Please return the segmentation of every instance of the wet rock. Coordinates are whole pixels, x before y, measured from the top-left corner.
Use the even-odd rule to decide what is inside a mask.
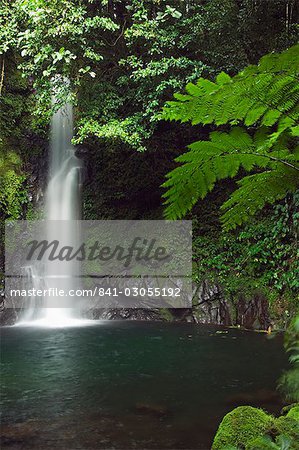
[[[101,310],[94,310],[92,313],[92,319],[113,320],[126,320],[147,321],[156,321],[158,320],[163,321],[159,313],[159,310],[146,309],[120,308]]]
[[[232,324],[231,311],[231,306],[227,300],[225,299],[223,291],[220,285],[215,283],[211,283],[209,280],[205,280],[202,284],[196,287],[193,302],[196,317],[198,322],[201,323],[223,325],[228,326]]]
[[[252,299],[246,300],[245,296],[240,296],[236,305],[236,324],[240,325],[248,329],[261,329],[266,330],[272,325],[268,306],[268,301],[265,296],[257,292]]]
[[[17,320],[18,316],[18,310],[10,308],[6,308],[4,303],[2,303],[2,307],[0,310],[0,326],[9,325],[14,325]]]
[[[173,317],[173,321],[185,322],[192,323],[197,323],[196,317],[194,316],[192,308],[174,308],[170,310]]]

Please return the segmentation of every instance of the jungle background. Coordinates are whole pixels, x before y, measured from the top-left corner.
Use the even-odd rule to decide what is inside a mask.
[[[205,140],[216,126],[165,121],[161,115],[162,107],[178,92],[183,93],[187,83],[195,83],[201,77],[213,81],[222,71],[233,77],[250,64],[257,64],[261,57],[272,52],[281,52],[298,42],[298,5],[295,0],[216,0],[183,1],[179,0],[126,1],[107,0],[2,0],[0,8],[0,199],[2,239],[1,260],[2,272],[4,265],[3,235],[5,219],[31,219],[37,217],[36,207],[41,204],[46,181],[49,126],[51,114],[51,80],[58,74],[69,78],[72,92],[59,91],[60,101],[71,100],[75,106],[75,142],[78,155],[84,160],[85,170],[82,199],[84,219],[162,219],[165,209],[162,199],[166,174],[177,166],[174,159],[185,151],[187,145],[199,139]],[[219,208],[236,188],[237,182],[245,173],[242,168],[236,176],[216,183],[215,189],[197,202],[191,212],[187,212],[186,217],[193,220],[194,282],[212,284],[230,306],[233,324],[243,324],[237,305],[242,305],[243,312],[250,307],[266,303],[270,310],[270,320],[255,324],[255,314],[248,325],[266,328],[270,324],[279,328],[287,326],[298,309],[298,192],[289,193],[281,200],[266,206],[240,226],[227,231],[222,229]],[[173,320],[172,313],[160,311],[161,319]],[[195,318],[198,309],[194,304]]]

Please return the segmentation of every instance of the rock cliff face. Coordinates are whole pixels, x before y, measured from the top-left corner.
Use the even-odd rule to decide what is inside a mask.
[[[193,307],[189,308],[156,309],[142,308],[124,308],[96,309],[88,311],[88,317],[92,319],[113,320],[161,321],[175,321],[222,325],[225,326],[240,326],[249,329],[258,329],[267,330],[272,324],[268,307],[268,301],[264,296],[256,294],[248,301],[243,296],[235,302],[226,299],[220,286],[212,283],[207,280],[200,285],[194,286]],[[0,311],[0,325],[11,325],[15,323],[21,313],[19,310],[9,309],[5,308],[5,300],[3,296]]]
[[[206,280],[195,288],[195,293],[193,299],[193,305],[194,315],[197,321],[201,323],[217,324],[229,326],[233,324],[232,305],[225,299],[224,294],[220,286]]]
[[[205,324],[213,324],[227,326],[240,326],[249,329],[258,329],[267,330],[272,324],[268,307],[268,301],[264,296],[256,294],[251,299],[247,300],[243,297],[234,302],[226,299],[220,285],[211,283],[207,280],[201,284],[194,287],[193,304],[193,308],[174,308],[165,310],[134,308],[135,309],[118,308],[102,310],[100,309],[89,311],[89,317],[94,319],[113,320],[117,320],[174,321],[189,322]]]
[[[100,318],[106,320],[126,320],[147,321],[158,321],[163,319],[159,313],[159,310],[147,309],[121,309],[108,309],[103,311],[99,310],[93,314]]]
[[[18,319],[18,315],[16,310],[10,308],[6,308],[5,309],[4,304],[2,301],[0,312],[0,326],[9,326],[15,324]]]
[[[263,295],[255,294],[247,303],[244,297],[239,298],[238,302],[236,306],[236,320],[237,324],[247,328],[253,328],[257,327],[261,329],[268,329],[268,327],[272,326],[271,319],[269,315],[268,301]]]
[[[228,300],[225,296],[223,291],[220,285],[205,280],[198,288],[193,299],[193,314],[198,322],[203,323],[217,324],[226,326],[237,325],[250,329],[261,329],[266,330],[272,325],[268,305],[268,301],[264,295],[256,293],[249,300],[243,296],[239,297],[236,301]]]

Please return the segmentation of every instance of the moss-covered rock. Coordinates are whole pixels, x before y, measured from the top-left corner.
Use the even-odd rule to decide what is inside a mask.
[[[281,416],[274,420],[273,427],[277,434],[289,435],[297,438],[299,443],[299,422],[295,418],[288,416],[287,417]]]
[[[292,407],[287,414],[287,417],[290,418],[294,419],[299,422],[299,405]]]
[[[297,450],[298,446],[297,442],[293,439],[285,435],[281,435],[276,437],[274,442],[269,435],[257,438],[250,442],[250,443],[246,450]]]
[[[270,430],[268,432],[269,436],[270,434],[276,442],[284,436],[290,443],[290,449],[295,450],[299,450],[299,421],[291,416],[296,414],[296,412],[291,410],[296,409],[292,407],[287,416],[281,416],[274,420]],[[289,414],[292,411],[290,417]]]
[[[246,448],[246,450],[279,450],[279,449],[269,436],[258,436],[260,437],[254,439],[250,441]]]
[[[233,445],[242,449],[246,449],[251,441],[257,437],[265,435],[272,425],[274,418],[260,409],[247,406],[240,406],[227,414],[223,419],[219,427],[212,446],[212,450],[222,450],[228,446]]]
[[[212,447],[218,449],[222,448],[223,450],[229,448],[226,444],[234,444],[238,450],[240,449],[251,450],[279,450],[283,449],[294,450],[299,450],[299,436],[298,405],[288,410],[287,416],[282,416],[277,418],[267,417],[271,419],[261,434],[261,428],[256,428],[254,424],[256,420],[260,417],[254,413],[254,416],[250,415],[252,419],[251,424],[252,436],[248,438],[247,432],[244,434],[244,426],[242,427],[242,436],[240,435],[237,440],[232,436],[229,437],[230,440],[223,445],[223,439],[218,447]],[[232,425],[235,430],[237,422],[231,418],[229,423],[226,424],[226,433],[228,427]],[[244,420],[244,425],[248,423],[248,410],[246,413],[246,420]]]
[[[293,403],[288,405],[287,405],[282,408],[281,411],[281,415],[287,415],[288,412],[294,407],[295,407],[299,406],[299,403]]]

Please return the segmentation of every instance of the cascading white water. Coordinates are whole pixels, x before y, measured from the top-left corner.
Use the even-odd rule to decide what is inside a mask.
[[[51,126],[51,146],[49,173],[49,180],[45,198],[45,227],[43,234],[49,242],[57,239],[62,246],[70,245],[76,248],[80,237],[78,226],[80,217],[80,182],[81,162],[75,155],[75,150],[72,144],[73,130],[73,112],[71,104],[66,104],[53,115]],[[62,298],[62,307],[59,307],[59,299],[54,299],[50,297],[43,298],[41,303],[34,299],[19,324],[50,326],[64,326],[82,324],[86,322],[76,318],[74,299],[67,296]],[[53,261],[43,265],[36,261],[34,265],[26,268],[28,277],[27,282],[37,289],[44,288],[48,289],[53,288],[62,289],[67,293],[72,289],[77,289],[78,262]]]
[[[71,142],[73,135],[73,114],[72,105],[68,103],[62,107],[53,115],[51,127],[51,152],[49,174],[49,182],[46,194],[45,210],[47,231],[46,234],[49,242],[56,239],[60,241],[61,245],[73,245],[76,249],[76,244],[79,238],[77,224],[76,220],[80,219],[80,207],[79,203],[80,195],[80,174],[81,164],[79,159],[75,155],[75,150]],[[63,289],[65,293],[75,288],[74,284],[77,279],[73,276],[78,273],[76,269],[76,262],[62,262],[56,261],[53,266],[53,262],[47,264],[44,275],[47,283],[47,288],[54,288]],[[63,298],[63,308],[54,308],[52,303],[54,299],[48,298],[44,298],[44,321],[50,323],[63,322],[73,317],[74,310],[73,299],[69,298]],[[58,274],[63,274],[62,278],[57,278]]]

